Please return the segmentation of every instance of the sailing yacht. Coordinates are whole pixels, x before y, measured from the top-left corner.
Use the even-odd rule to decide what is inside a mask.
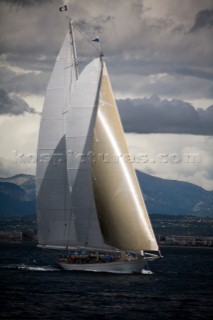
[[[134,169],[129,157],[129,153],[122,126],[111,86],[106,64],[101,49],[99,56],[91,61],[79,75],[78,69],[76,47],[72,21],[69,21],[69,29],[57,58],[48,86],[41,119],[38,146],[38,158],[36,175],[38,236],[39,247],[50,249],[65,250],[58,260],[60,267],[66,270],[70,270],[121,273],[142,273],[143,269],[147,262],[159,258],[160,253]]]

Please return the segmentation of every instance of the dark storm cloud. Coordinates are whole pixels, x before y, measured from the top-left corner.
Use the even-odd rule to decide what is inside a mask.
[[[190,76],[198,78],[201,78],[209,80],[213,80],[213,72],[200,69],[196,68],[183,67],[179,67],[179,68],[174,69],[173,73],[181,74],[183,75]]]
[[[95,21],[89,17],[81,19],[76,19],[75,22],[74,26],[77,30],[81,32],[82,30],[85,34],[85,35],[95,31],[98,33],[103,33],[106,25],[109,22],[113,21],[116,18],[113,16],[109,15],[107,16],[101,15],[97,17],[96,17]]]
[[[209,28],[213,26],[213,9],[204,9],[206,10],[199,11],[196,15],[194,24],[190,31],[191,32],[195,32],[201,29],[205,28]]]
[[[202,79],[213,80],[213,71],[209,68],[208,72],[205,68],[203,71],[202,67],[195,67],[194,65],[190,66],[181,65],[173,65],[169,62],[162,62],[161,64],[154,61],[136,60],[128,60],[128,63],[125,64],[122,60],[118,60],[113,58],[109,60],[110,62],[109,68],[111,73],[129,74],[133,73],[139,75],[153,75],[161,73],[165,73],[173,75],[181,75],[193,77]]]
[[[120,94],[140,96],[155,94],[170,97],[181,97],[182,99],[203,98],[212,96],[209,80],[213,80],[213,73],[210,67],[212,62],[212,47],[208,37],[210,37],[210,29],[206,30],[206,36],[185,33],[190,27],[186,26],[186,16],[183,21],[174,15],[174,21],[165,17],[152,16],[146,15],[149,11],[144,1],[112,0],[105,1],[91,0],[88,7],[88,0],[74,0],[68,1],[71,14],[75,25],[82,33],[75,31],[77,48],[81,70],[87,59],[97,56],[97,52],[85,38],[90,39],[96,35],[100,35],[113,84]],[[8,69],[8,74],[1,76],[0,86],[9,92],[23,94],[44,94],[48,79],[56,57],[62,43],[67,27],[66,13],[61,13],[58,9],[62,2],[58,0],[43,1],[39,0],[26,1],[22,0],[6,1],[0,0],[0,27],[2,31],[0,35],[1,51],[4,57],[3,64],[13,68]],[[190,11],[187,17],[194,19],[196,12],[198,12],[194,27],[198,24],[202,25],[202,12],[200,8],[209,8],[208,1]],[[154,76],[160,74],[168,74],[152,83],[152,77],[147,77],[147,83],[140,83],[140,76]],[[23,71],[10,73],[16,66]],[[131,79],[131,87],[125,79]],[[175,26],[179,32],[174,33]],[[168,75],[172,75],[167,82]],[[190,8],[193,9],[193,0]],[[191,27],[194,22],[190,22]],[[133,76],[137,76],[136,81]]]
[[[41,58],[38,54],[36,55],[28,55],[26,58],[26,55],[17,53],[9,54],[6,55],[6,59],[8,63],[12,66],[18,66],[21,68],[28,70],[43,71],[43,72],[51,70],[55,62],[57,51],[56,54],[54,54],[46,56],[42,56],[42,59]]]
[[[137,99],[130,100],[132,99],[119,100],[117,101],[120,114],[123,125],[126,132],[145,133],[173,133],[184,134],[207,135],[213,135],[213,105],[205,110],[201,109],[196,109],[190,104],[181,100],[174,99],[170,101],[166,100],[161,100],[156,96],[152,96],[151,98]]]
[[[209,88],[208,93],[208,98],[213,99],[213,85]]]
[[[2,87],[8,92],[12,93],[27,94],[27,95],[32,94],[44,95],[47,84],[50,76],[50,72],[44,72],[38,73],[30,72],[26,74],[18,74],[12,71],[7,69],[6,67],[2,67],[1,69],[0,67],[0,87]]]
[[[20,6],[22,7],[35,6],[44,4],[46,2],[50,2],[53,0],[0,0],[0,2],[2,2],[12,5]]]
[[[26,112],[30,113],[37,114],[37,113],[34,108],[29,107],[29,105],[21,98],[16,95],[12,96],[14,97],[9,96],[7,92],[2,88],[0,88],[0,114],[18,115],[22,114]]]
[[[22,1],[18,2],[20,6],[14,4],[14,2],[2,2],[0,8],[0,25],[1,31],[0,35],[1,53],[14,58],[22,56],[25,61],[32,59],[37,59],[42,56],[49,56],[57,54],[59,46],[63,40],[61,37],[64,31],[65,16],[61,15],[58,9],[61,3],[55,0],[54,0],[52,1],[42,1],[42,5],[33,5],[36,1],[33,2],[23,1],[24,8],[21,8]],[[29,5],[24,5],[25,2]]]

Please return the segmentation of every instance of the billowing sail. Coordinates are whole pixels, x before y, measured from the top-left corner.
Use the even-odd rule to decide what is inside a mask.
[[[93,172],[94,194],[99,219],[102,233],[106,242],[110,245],[120,249],[129,250],[152,250],[157,251],[158,247],[147,212],[134,169],[132,165],[120,120],[114,98],[105,64],[104,64],[101,83],[98,109],[94,132],[93,149],[95,156],[95,160],[93,163]]]
[[[39,245],[51,248],[68,248],[81,247],[89,249],[116,250],[158,250],[157,244],[133,167],[128,155],[128,150],[105,64],[101,58],[95,59],[86,66],[79,77],[76,67],[76,57],[74,45],[68,33],[59,54],[48,86],[41,121],[38,148],[38,158],[36,179],[37,183],[37,205],[38,235]],[[72,35],[72,24],[69,29]]]
[[[98,101],[102,66],[100,59],[96,59],[89,63],[79,77],[72,95],[72,99],[67,119],[67,131],[66,135],[67,157],[67,166],[69,187],[71,204],[70,219],[68,223],[70,230],[70,235],[68,243],[69,247],[77,246],[103,249],[108,247],[103,240],[99,225],[95,206],[92,179],[92,167],[93,155],[92,151],[94,126],[97,112],[97,105]]]
[[[70,103],[71,93],[76,81],[76,74],[74,56],[73,51],[70,45],[70,34],[67,34],[56,61],[47,89],[40,126],[39,140],[38,144],[36,182],[37,204],[38,236],[39,245],[53,245],[57,246],[64,245],[64,239],[68,237],[69,231],[65,223],[65,218],[70,209],[69,192],[67,185],[66,145],[65,141],[66,123],[67,114]]]

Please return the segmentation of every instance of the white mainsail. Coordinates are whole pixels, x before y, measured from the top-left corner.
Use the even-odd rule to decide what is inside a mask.
[[[75,56],[71,46],[70,34],[68,33],[66,36],[60,51],[57,57],[55,65],[48,85],[41,119],[37,155],[36,189],[37,201],[38,238],[40,245],[48,245],[57,246],[64,245],[64,239],[68,237],[68,227],[65,227],[67,214],[70,210],[69,192],[67,186],[66,144],[65,140],[66,128],[66,122],[67,114],[70,103],[71,93],[76,81]]]

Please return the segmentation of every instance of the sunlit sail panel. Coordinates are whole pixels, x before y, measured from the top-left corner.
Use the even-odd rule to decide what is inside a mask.
[[[66,151],[65,139],[66,127],[66,122],[67,112],[69,107],[72,89],[76,81],[76,73],[74,69],[74,59],[73,50],[70,44],[70,36],[69,32],[66,36],[60,51],[57,57],[55,65],[48,85],[41,119],[37,155],[38,159],[36,177],[37,208],[38,230],[38,240],[40,245],[55,245],[60,246],[65,244],[69,231],[67,221],[70,218],[68,214],[70,210],[69,198],[67,184]]]
[[[150,250],[157,251],[158,247],[147,212],[146,208],[136,176],[132,163],[128,156],[129,154],[122,127],[111,87],[109,77],[104,63],[100,92],[97,116],[94,130],[93,151],[96,157],[93,166],[93,175],[94,193],[96,205],[102,233],[106,242],[111,245],[120,249],[129,250]]]

